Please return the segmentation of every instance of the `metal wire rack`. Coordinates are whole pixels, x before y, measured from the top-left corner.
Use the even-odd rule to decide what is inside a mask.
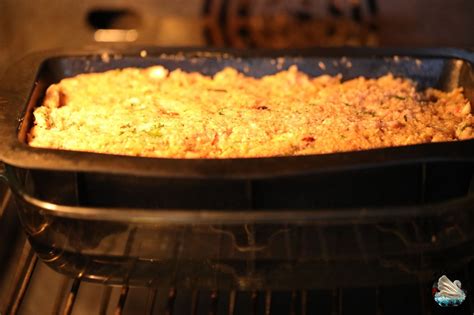
[[[19,262],[6,308],[1,315],[32,314],[105,314],[125,315],[138,314],[163,314],[170,315],[193,314],[228,315],[251,314],[259,315],[282,314],[300,315],[313,314],[365,314],[398,314],[402,309],[406,309],[406,314],[443,314],[429,298],[429,288],[422,284],[415,286],[375,288],[341,288],[325,290],[257,291],[247,291],[189,290],[116,286],[109,286],[82,281],[82,278],[71,279],[52,270],[39,260],[27,243]],[[464,308],[458,309],[456,314],[472,314],[470,302]]]
[[[113,286],[85,281],[80,276],[74,279],[58,273],[42,262],[29,245],[19,224],[15,206],[10,197],[10,193],[0,186],[0,258],[0,315],[59,314],[71,315],[90,314],[108,315],[159,314],[180,315],[187,314],[238,315],[242,314],[269,315],[289,314],[294,315],[325,314],[329,315],[350,314],[380,315],[385,314],[473,314],[474,305],[470,295],[472,291],[471,284],[474,280],[471,263],[464,264],[459,274],[468,293],[468,298],[464,304],[454,310],[446,310],[437,306],[431,298],[431,283],[422,282],[405,285],[388,285],[381,287],[336,287],[329,285],[325,289],[302,288],[297,290],[277,291],[266,289],[255,291],[217,290],[208,289],[198,290],[175,288],[161,288],[158,283],[152,283],[153,287]],[[8,244],[9,248],[1,247]]]

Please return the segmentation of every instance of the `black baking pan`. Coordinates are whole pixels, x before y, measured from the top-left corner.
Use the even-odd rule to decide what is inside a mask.
[[[468,258],[473,249],[474,219],[474,140],[416,145],[332,154],[286,157],[235,159],[172,159],[136,157],[34,148],[25,143],[26,134],[32,124],[32,111],[41,101],[47,86],[64,78],[79,74],[133,66],[144,67],[159,64],[168,68],[212,74],[226,66],[231,66],[256,77],[276,72],[295,64],[310,76],[342,73],[344,80],[359,76],[378,77],[388,72],[414,80],[420,89],[432,87],[448,90],[461,86],[470,102],[474,101],[474,53],[456,49],[383,49],[351,48],[272,51],[243,51],[149,47],[133,49],[51,52],[31,55],[12,67],[1,82],[0,157],[5,164],[4,175],[18,200],[20,218],[33,247],[50,266],[64,273],[93,281],[136,285],[249,289],[262,288],[292,288],[407,282],[434,274],[449,265],[454,269]],[[139,56],[142,49],[147,51],[146,58]]]
[[[128,50],[111,52],[106,55],[83,52],[73,53],[52,53],[34,55],[13,66],[6,75],[2,87],[6,94],[2,107],[1,128],[1,158],[5,163],[23,168],[74,171],[85,171],[120,174],[197,178],[204,177],[246,178],[271,177],[290,174],[304,174],[321,170],[351,168],[374,165],[401,163],[418,159],[449,159],[462,160],[473,158],[472,142],[443,143],[382,149],[359,152],[292,157],[235,159],[172,159],[140,158],[110,155],[105,156],[92,153],[39,149],[28,147],[25,143],[25,135],[31,124],[31,112],[49,84],[81,73],[105,71],[111,69],[129,67],[145,67],[160,63],[170,69],[179,68],[211,75],[226,66],[231,66],[241,70],[249,68],[248,75],[259,76],[276,72],[293,64],[298,65],[299,69],[311,75],[332,74],[342,74],[346,80],[357,76],[376,77],[391,72],[396,75],[414,79],[421,88],[431,86],[447,89],[462,85],[469,100],[473,98],[472,66],[474,54],[461,50],[443,49],[439,50],[421,49],[414,50],[342,48],[334,49],[314,49],[290,51],[264,51],[254,52],[218,50],[183,49],[157,49],[147,48],[147,58],[141,58],[138,51]],[[277,63],[277,57],[285,56],[284,64]],[[326,66],[324,71],[317,65],[322,61]]]

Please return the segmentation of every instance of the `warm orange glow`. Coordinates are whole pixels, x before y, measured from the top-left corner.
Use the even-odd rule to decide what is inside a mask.
[[[94,40],[98,42],[133,42],[137,40],[138,34],[137,30],[133,29],[128,30],[114,29],[98,29],[94,34]]]

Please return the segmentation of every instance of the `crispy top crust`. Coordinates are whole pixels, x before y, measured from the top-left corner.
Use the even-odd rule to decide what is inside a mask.
[[[175,70],[170,72],[159,65],[145,69],[130,68],[99,73],[84,74],[62,80],[48,88],[43,104],[34,110],[35,121],[28,138],[30,146],[70,150],[151,157],[194,158],[265,157],[270,156],[319,154],[431,142],[460,140],[474,137],[474,119],[471,113],[471,106],[460,88],[447,92],[431,89],[419,92],[412,81],[393,77],[390,73],[377,79],[358,78],[343,82],[339,76],[332,77],[327,75],[312,78],[292,67],[288,70],[257,79],[245,75],[227,67],[212,77]]]

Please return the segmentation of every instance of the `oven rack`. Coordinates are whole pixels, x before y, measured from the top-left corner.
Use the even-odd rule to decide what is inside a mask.
[[[181,290],[173,288],[167,289],[121,286],[111,286],[83,281],[80,277],[73,279],[55,272],[40,261],[26,242],[14,278],[14,287],[8,299],[7,307],[1,315],[43,314],[113,314],[117,315],[146,314],[180,315],[184,314],[237,315],[241,314],[268,315],[290,314],[295,315],[318,314],[350,314],[357,309],[357,314],[399,314],[409,303],[410,309],[406,310],[405,314],[445,314],[430,298],[430,284],[420,282],[417,286],[350,288],[338,288],[326,290],[309,290],[275,291],[268,290],[252,291],[220,290]],[[459,314],[472,314],[474,309],[471,301],[467,301],[466,307],[459,309]],[[41,299],[45,293],[50,299]]]
[[[4,186],[0,185],[1,206],[0,211],[0,237],[9,248],[0,248],[0,315],[47,314],[69,314],[73,315],[88,314],[122,314],[126,315],[143,314],[197,314],[235,315],[246,314],[264,315],[271,314],[275,315],[286,314],[296,315],[317,314],[364,314],[368,315],[397,314],[446,314],[445,310],[437,306],[431,298],[431,283],[421,279],[409,285],[394,285],[355,287],[328,286],[324,289],[301,288],[285,291],[263,289],[256,291],[218,290],[195,290],[176,288],[165,288],[126,286],[113,286],[102,283],[92,283],[80,277],[70,278],[53,270],[40,260],[27,242],[25,235],[19,226],[15,203]],[[471,263],[460,268],[458,275],[462,279],[469,296],[464,304],[455,310],[457,314],[465,315],[474,313],[474,305],[469,293],[473,291],[471,287],[474,277]]]
[[[94,314],[224,314],[232,315],[237,314],[314,314],[315,308],[334,314],[344,314],[345,289],[336,289],[325,291],[300,290],[288,291],[226,291],[208,290],[204,291],[192,290],[177,290],[173,288],[166,290],[150,288],[141,288],[124,286],[120,287],[94,284],[81,281],[81,278],[71,279],[65,276],[57,274],[42,263],[27,244],[22,259],[24,263],[18,266],[18,271],[16,275],[16,285],[7,308],[4,314],[27,314],[32,311],[43,314],[84,314],[85,310],[95,309]],[[54,279],[56,284],[50,288],[57,288],[56,295],[48,305],[48,310],[35,310],[35,297],[41,296],[41,289],[45,290],[48,284],[42,285],[38,282],[45,279]],[[381,289],[365,289],[366,293],[374,295],[375,301],[371,301],[369,309],[373,309],[374,314],[384,314],[381,305],[377,305],[380,299]],[[428,289],[420,285],[420,297]],[[93,301],[88,300],[94,293],[99,293]],[[319,297],[319,302],[312,300]]]

